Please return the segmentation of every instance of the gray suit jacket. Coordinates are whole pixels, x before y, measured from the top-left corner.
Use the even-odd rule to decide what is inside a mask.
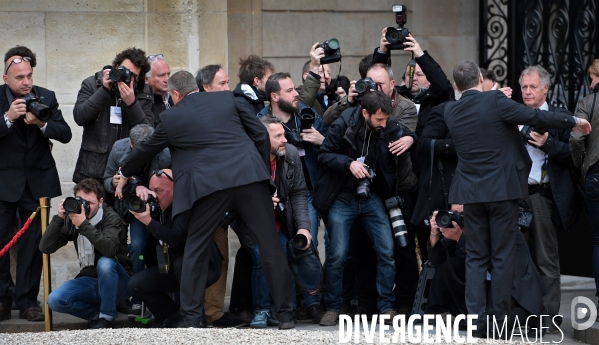
[[[458,163],[454,179],[449,192],[449,203],[458,203],[463,204],[512,200],[528,197],[528,177],[531,166],[531,161],[523,142],[517,126],[519,124],[545,128],[573,128],[576,122],[572,116],[532,109],[507,98],[501,91],[480,92],[475,90],[470,90],[463,93],[462,98],[458,101],[447,104],[444,117],[453,139],[458,157]]]

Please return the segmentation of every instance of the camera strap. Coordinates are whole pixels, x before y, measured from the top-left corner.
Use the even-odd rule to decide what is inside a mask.
[[[299,263],[299,260],[306,259],[310,256],[314,255],[316,260],[320,263],[320,259],[317,251],[312,242],[310,248],[306,250],[300,256],[296,255],[292,243],[293,239],[290,239],[287,243],[287,250],[290,255],[291,260],[288,260],[288,264],[297,284],[301,290],[312,296],[318,295],[323,284],[323,269],[322,264],[319,264],[320,270],[320,280],[317,286],[313,289],[308,289],[304,284],[301,277],[295,269],[294,263]]]

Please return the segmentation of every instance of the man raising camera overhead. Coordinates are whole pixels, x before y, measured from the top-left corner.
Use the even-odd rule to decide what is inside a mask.
[[[54,92],[33,84],[33,68],[36,64],[36,57],[31,50],[23,46],[17,46],[7,51],[4,58],[4,85],[0,86],[0,109],[4,115],[0,125],[0,149],[2,156],[0,167],[0,242],[1,249],[11,240],[17,217],[17,209],[22,220],[27,219],[39,204],[39,197],[55,197],[61,195],[60,182],[55,162],[50,151],[50,138],[67,144],[72,136],[70,128],[63,118],[56,99]],[[42,266],[42,255],[37,249],[41,235],[41,223],[38,217],[33,222],[28,230],[19,240],[18,264],[14,299],[20,310],[20,317],[32,321],[41,321],[45,318],[37,304]],[[0,257],[0,321],[10,319],[13,296],[8,290],[12,285],[10,273],[10,261],[8,255]]]

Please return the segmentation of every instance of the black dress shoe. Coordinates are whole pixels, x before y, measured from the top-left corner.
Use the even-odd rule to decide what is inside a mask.
[[[31,307],[20,311],[19,316],[22,319],[26,319],[29,321],[44,321],[44,315],[41,311],[41,307]]]
[[[176,326],[176,328],[207,328],[207,322],[205,318],[202,318],[198,321],[191,321],[186,318],[184,318],[183,322]]]
[[[184,317],[177,311],[165,319],[163,321],[152,326],[152,328],[176,328],[181,324],[184,322]]]
[[[111,329],[112,327],[112,322],[107,320],[103,318],[99,318],[98,320],[92,320],[89,325],[89,328],[87,329]]]
[[[323,316],[324,316],[325,312],[322,307],[318,304],[317,304],[309,306],[306,310],[306,312],[309,317],[310,320],[314,323],[319,323]]]
[[[283,330],[294,329],[295,327],[294,323],[291,319],[291,321],[287,321],[281,322],[279,324],[279,330]]]

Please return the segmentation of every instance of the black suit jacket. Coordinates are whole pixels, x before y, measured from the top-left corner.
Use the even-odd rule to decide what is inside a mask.
[[[483,92],[469,90],[464,92],[461,99],[447,104],[444,117],[453,138],[459,161],[449,195],[449,203],[458,203],[463,204],[512,200],[528,197],[528,177],[531,166],[531,161],[520,134],[517,125],[520,124],[546,128],[571,128],[575,126],[574,118],[564,114],[548,112],[529,108],[508,98],[498,90]]]
[[[174,186],[173,216],[192,208],[194,202],[205,196],[217,191],[261,181],[270,180],[270,163],[269,159],[270,141],[266,127],[239,101],[235,100],[231,92],[199,92],[188,95],[174,107],[161,113],[161,122],[152,136],[133,150],[121,169],[124,176],[131,176],[142,166],[168,145],[171,152]]]
[[[52,111],[44,134],[36,125],[28,125],[24,123],[24,116],[19,117],[9,129],[3,117],[0,122],[0,151],[2,155],[0,162],[0,201],[15,202],[19,200],[28,183],[34,198],[47,197],[55,197],[61,195],[60,182],[55,162],[51,154],[49,139],[53,139],[68,144],[72,136],[70,128],[63,118],[53,91],[37,86],[33,86],[33,91],[38,97],[43,98],[42,103],[48,106]],[[11,107],[6,93],[10,91],[6,84],[0,86],[0,109],[2,115]]]

